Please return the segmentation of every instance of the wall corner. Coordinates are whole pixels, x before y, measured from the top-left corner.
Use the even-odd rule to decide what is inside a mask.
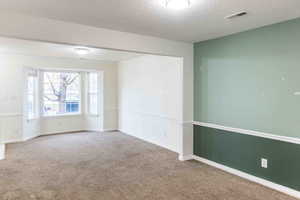
[[[0,160],[6,159],[5,158],[5,144],[0,144]]]

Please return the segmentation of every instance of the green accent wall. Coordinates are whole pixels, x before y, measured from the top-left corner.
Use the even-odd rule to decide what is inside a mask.
[[[253,136],[236,133],[199,126],[194,126],[194,154],[199,156],[253,175],[300,191],[300,145]],[[264,158],[268,159],[268,168],[266,169],[260,167],[260,158]]]
[[[194,105],[195,121],[210,123],[231,127],[258,131],[277,135],[300,138],[300,18],[289,21],[265,27],[212,40],[196,43],[194,47]],[[300,145],[259,137],[230,132],[196,125],[194,129],[194,154],[199,156],[247,173],[300,191]],[[261,167],[261,158],[268,159],[268,169]]]
[[[300,138],[300,19],[295,19],[290,21],[269,26],[221,38],[197,43],[194,46],[194,68],[195,74],[194,81],[194,102],[195,112],[194,120],[204,122],[233,127],[259,131],[273,134]]]

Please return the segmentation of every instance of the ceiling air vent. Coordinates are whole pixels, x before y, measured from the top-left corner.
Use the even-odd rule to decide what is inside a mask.
[[[244,11],[236,13],[226,16],[225,19],[232,19],[237,17],[241,17],[242,16],[247,15],[247,12]]]

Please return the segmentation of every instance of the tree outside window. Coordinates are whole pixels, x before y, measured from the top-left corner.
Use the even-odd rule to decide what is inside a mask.
[[[44,115],[60,115],[65,114],[80,113],[80,105],[81,99],[80,90],[81,85],[80,82],[80,73],[76,72],[46,72],[46,70],[43,74],[43,111]]]

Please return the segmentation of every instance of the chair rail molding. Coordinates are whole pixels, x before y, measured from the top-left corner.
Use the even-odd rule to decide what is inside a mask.
[[[250,130],[238,128],[229,127],[221,125],[219,125],[211,123],[202,122],[194,121],[193,124],[199,126],[217,129],[222,130],[243,134],[260,137],[276,140],[277,140],[290,143],[300,144],[300,138],[289,137],[285,136],[276,135],[268,133],[264,133],[264,132]]]

